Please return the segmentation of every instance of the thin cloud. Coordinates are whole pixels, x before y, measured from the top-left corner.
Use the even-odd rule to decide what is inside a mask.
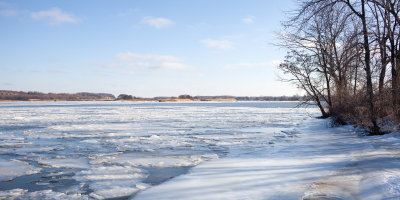
[[[274,61],[260,62],[241,62],[241,63],[225,65],[224,69],[234,69],[251,68],[263,68],[274,67],[278,66],[281,62],[280,60],[272,60]]]
[[[118,53],[116,57],[121,60],[145,60],[154,61],[169,62],[173,62],[180,61],[181,59],[177,57],[173,56],[161,55],[145,54],[141,54],[129,52],[125,53],[121,53],[119,55]]]
[[[241,20],[243,23],[250,24],[254,23],[255,19],[255,17],[253,16],[250,16],[246,17],[241,19],[243,20]]]
[[[126,75],[131,76],[132,75],[136,75],[137,73],[133,71],[123,71],[119,73],[122,75]]]
[[[56,70],[52,69],[54,70],[47,70],[48,73],[55,74],[64,74],[65,72],[60,70]]]
[[[158,69],[173,70],[187,70],[192,69],[192,67],[188,65],[182,63],[174,62],[165,62],[163,63],[162,63],[156,67],[154,68]]]
[[[233,42],[232,42],[228,40],[223,40],[209,39],[210,38],[206,39],[200,40],[200,44],[201,43],[207,47],[222,49],[233,49],[234,47]]]
[[[19,15],[19,11],[17,10],[10,9],[6,9],[4,10],[0,10],[0,16],[7,17],[12,17],[17,16]]]
[[[120,53],[116,55],[116,58],[120,61],[122,66],[124,66],[134,68],[147,68],[151,69],[172,70],[186,70],[193,69],[193,67],[183,63],[183,59],[180,58],[175,56],[166,55],[144,54],[128,52],[126,53]]]
[[[51,8],[51,9],[43,11],[33,12],[31,13],[31,17],[36,20],[43,20],[47,21],[50,25],[58,25],[64,23],[76,23],[80,20],[79,19],[72,15],[63,11],[58,8]]]
[[[142,19],[142,23],[156,28],[159,29],[165,28],[170,26],[174,24],[174,22],[169,19],[166,18],[156,17],[147,16]]]
[[[134,9],[131,8],[125,11],[119,12],[116,14],[116,16],[121,17],[126,17],[134,14],[135,13],[139,12],[140,10],[136,8]]]
[[[123,64],[115,63],[111,63],[109,64],[105,64],[104,67],[109,68],[115,68],[123,66],[121,65]]]
[[[115,56],[116,60],[113,62],[85,62],[84,64],[113,69],[128,68],[138,70],[142,69],[159,70],[168,70],[173,71],[186,70],[195,69],[192,66],[185,64],[181,58],[174,56],[167,55],[145,54],[136,53],[130,52],[120,53]]]
[[[130,62],[126,64],[125,65],[125,66],[133,68],[149,67],[150,67],[153,65],[149,62]]]
[[[14,84],[8,82],[4,82],[3,85],[6,86],[14,86]]]

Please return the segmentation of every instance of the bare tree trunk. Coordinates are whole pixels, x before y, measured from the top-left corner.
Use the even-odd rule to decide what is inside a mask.
[[[384,81],[386,74],[386,69],[387,65],[386,61],[382,60],[382,66],[379,77],[379,94],[382,94],[383,91]]]
[[[326,87],[328,98],[328,102],[329,109],[332,109],[332,103],[331,94],[330,81],[329,74],[327,68],[328,68],[325,56],[327,52],[326,51],[322,46],[323,45],[320,45],[321,50],[322,62],[322,66],[327,88]]]
[[[359,16],[362,22],[363,30],[364,42],[363,42],[365,54],[365,67],[367,83],[367,93],[369,97],[369,104],[370,118],[372,125],[372,131],[371,129],[372,134],[380,134],[380,130],[378,125],[377,124],[376,115],[374,105],[374,97],[372,83],[372,79],[370,63],[370,53],[369,42],[367,24],[366,19],[365,4],[365,0],[361,0],[361,5],[362,9],[361,14]]]
[[[358,67],[356,67],[355,70],[355,75],[354,84],[354,88],[353,95],[355,96],[357,93],[357,79],[358,71]]]
[[[399,118],[400,116],[400,91],[399,84],[400,86],[399,80],[399,74],[398,67],[395,65],[397,64],[396,59],[393,55],[391,59],[392,61],[392,100],[394,112],[397,118]]]

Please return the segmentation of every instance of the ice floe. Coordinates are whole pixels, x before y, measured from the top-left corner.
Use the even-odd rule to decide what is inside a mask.
[[[33,174],[40,172],[41,169],[39,168],[34,167],[25,162],[13,159],[10,160],[6,159],[1,159],[0,157],[0,181],[7,181],[19,176]]]

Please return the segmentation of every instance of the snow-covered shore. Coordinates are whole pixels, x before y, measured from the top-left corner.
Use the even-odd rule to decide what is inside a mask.
[[[188,174],[180,176],[165,183],[148,189],[133,197],[138,200],[153,199],[269,199],[400,199],[400,137],[395,133],[383,136],[359,136],[354,128],[347,126],[328,128],[328,120],[312,119],[303,123],[302,127],[287,133],[286,138],[293,138],[284,144],[276,145],[267,152],[260,152],[247,156],[238,156],[228,157],[218,160],[203,163],[193,168]]]

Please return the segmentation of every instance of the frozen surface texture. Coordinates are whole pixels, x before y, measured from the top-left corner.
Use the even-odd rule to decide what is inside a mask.
[[[347,126],[328,129],[327,121],[311,118],[319,114],[316,108],[296,108],[297,102],[247,102],[157,103],[107,102],[0,102],[0,199],[215,199],[400,199],[399,133],[373,137],[360,136],[356,129]]]
[[[286,137],[286,133],[317,112],[314,108],[295,108],[298,102],[240,102],[162,103],[102,102],[0,102],[0,196],[23,199],[57,199],[61,198],[78,199],[130,198],[147,189],[187,172],[190,168],[205,162],[211,162],[222,158],[247,156],[259,152],[269,151],[275,145],[293,140],[291,137]]]
[[[365,137],[360,136],[353,127],[347,126],[335,128],[327,128],[327,120],[312,119],[303,123],[301,127],[295,128],[291,135],[288,131],[286,137],[295,137],[295,139],[287,143],[281,143],[268,151],[254,153],[247,156],[240,155],[236,156],[230,156],[217,160],[203,163],[191,169],[190,173],[183,175],[163,184],[151,188],[137,195],[135,199],[141,200],[148,199],[263,199],[303,199],[307,200],[324,199],[400,199],[400,140],[395,133],[387,136]]]

